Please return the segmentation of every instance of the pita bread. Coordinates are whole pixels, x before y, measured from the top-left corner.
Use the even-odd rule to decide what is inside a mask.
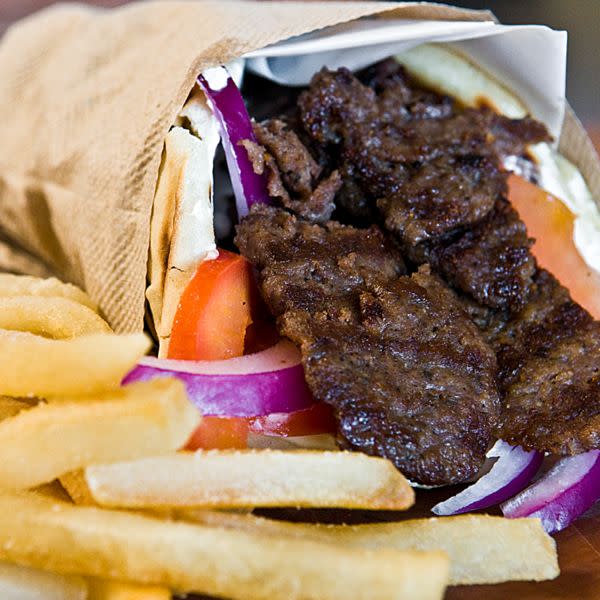
[[[177,118],[179,125],[172,128],[167,135],[151,218],[150,251],[148,272],[149,284],[146,294],[150,308],[150,313],[159,343],[159,356],[166,356],[172,323],[180,296],[200,263],[205,260],[216,258],[217,253],[213,223],[213,162],[219,138],[216,122],[206,103],[203,93],[197,88]]]

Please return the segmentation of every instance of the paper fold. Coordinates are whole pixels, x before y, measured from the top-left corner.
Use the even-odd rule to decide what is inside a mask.
[[[508,26],[489,21],[480,22],[458,21],[450,23],[443,21],[392,20],[384,22],[369,19],[338,26],[247,54],[249,70],[285,85],[307,85],[314,73],[324,66],[332,70],[344,66],[352,70],[361,69],[378,60],[403,52],[423,43],[444,43],[472,60],[510,89],[516,90],[531,114],[546,124],[554,137],[559,138],[564,114],[566,71],[566,32],[553,30],[545,26],[532,25],[522,26]]]

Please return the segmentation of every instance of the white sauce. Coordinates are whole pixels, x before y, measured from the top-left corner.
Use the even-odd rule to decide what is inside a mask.
[[[539,144],[529,149],[538,161],[541,179],[540,186],[558,198],[575,216],[573,238],[575,246],[587,265],[593,270],[600,273],[600,212],[587,185],[578,169],[572,163],[545,144]]]

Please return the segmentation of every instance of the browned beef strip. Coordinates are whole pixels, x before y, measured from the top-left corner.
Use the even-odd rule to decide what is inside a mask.
[[[301,122],[306,132],[319,144],[337,144],[343,141],[348,132],[348,128],[361,123],[370,123],[377,119],[377,113],[376,94],[372,89],[361,84],[359,80],[347,69],[342,68],[336,71],[322,70],[313,77],[310,88],[301,94],[298,101]]]
[[[506,183],[505,178],[494,161],[482,155],[442,155],[428,163],[427,167],[414,170],[406,179],[398,184],[393,194],[379,199],[378,206],[385,216],[385,225],[388,230],[397,233],[401,238],[404,246],[410,250],[423,241],[438,238],[461,227],[481,221],[489,213],[500,194],[506,192]]]
[[[402,65],[392,58],[373,64],[355,75],[365,85],[374,89],[377,94],[377,100],[380,117],[383,121],[390,122],[406,121],[412,119],[445,118],[453,114],[455,107],[454,100],[448,96],[441,95],[417,85],[408,75]]]
[[[262,295],[273,315],[277,317],[292,308],[310,313],[323,308],[340,313],[352,312],[353,294],[364,285],[366,280],[383,281],[394,279],[406,273],[406,267],[395,243],[378,228],[358,229],[333,222],[320,226],[298,219],[286,211],[275,207],[256,206],[237,228],[236,244],[240,250],[258,269]]]
[[[364,85],[347,70],[319,72],[298,99],[300,121],[315,143],[331,149],[332,156],[337,156],[344,181],[340,203],[352,217],[374,220],[372,207],[376,204],[388,230],[397,234],[404,251],[417,264],[430,260],[429,248],[441,249],[436,268],[456,288],[488,306],[518,310],[526,301],[535,265],[524,228],[517,215],[498,208],[507,192],[506,173],[499,168],[503,155],[524,155],[526,144],[549,139],[545,126],[531,119],[510,120],[487,109],[462,109],[440,96],[416,86],[403,71],[386,62],[362,74]],[[431,110],[424,108],[430,102]]]
[[[483,219],[453,241],[440,243],[430,254],[429,259],[437,271],[441,273],[450,284],[468,294],[482,305],[497,308],[507,308],[511,311],[517,311],[527,302],[530,288],[536,268],[535,260],[530,251],[532,241],[528,237],[525,226],[516,212],[505,198],[499,196],[492,211]]]
[[[389,458],[409,478],[420,483],[435,485],[463,481],[478,472],[490,443],[500,407],[495,382],[496,363],[494,353],[461,309],[454,293],[425,267],[411,277],[402,276],[405,267],[395,246],[378,228],[360,229],[333,223],[322,226],[306,223],[281,209],[256,206],[238,227],[236,242],[241,252],[257,267],[262,294],[277,320],[280,332],[301,347],[306,378],[316,398],[333,406],[339,423],[339,441],[342,446]]]
[[[352,143],[362,140],[374,149],[385,149],[388,159],[394,162],[425,161],[453,149],[467,155],[481,149],[487,155],[492,151],[499,156],[523,154],[528,144],[551,139],[543,124],[529,118],[511,120],[484,107],[459,109],[448,99],[416,86],[405,74],[380,79],[371,87],[364,85],[347,69],[332,71],[323,69],[312,77],[310,86],[298,97],[299,121],[308,135],[318,144],[347,146],[350,152]],[[365,159],[359,151],[358,163]],[[415,110],[416,104],[422,108]]]
[[[565,455],[583,452],[600,446],[600,323],[594,321],[589,313],[571,299],[567,290],[547,271],[540,269],[535,274],[530,300],[521,311],[509,317],[503,312],[494,312],[484,325],[486,336],[496,351],[499,365],[499,379],[503,400],[503,408],[499,433],[507,441],[543,451]]]
[[[512,156],[521,157],[527,157],[527,146],[541,142],[550,142],[552,139],[544,124],[531,118],[521,119],[510,119],[492,112],[488,111],[490,122],[489,126],[492,137],[495,150],[500,157]]]
[[[291,191],[303,196],[309,196],[313,189],[314,183],[321,174],[322,169],[313,158],[308,150],[302,143],[296,133],[287,127],[283,121],[276,119],[272,119],[259,123],[254,123],[253,128],[258,141],[275,159],[284,185]]]
[[[317,222],[324,222],[329,220],[335,208],[334,198],[342,185],[342,180],[338,171],[334,171],[319,181],[323,168],[318,164],[293,130],[289,129],[282,120],[274,119],[254,124],[254,130],[259,144],[246,140],[242,142],[257,174],[266,173],[269,195],[286,207],[305,218]]]
[[[385,205],[385,210],[393,206],[392,198],[404,195],[411,180],[437,177],[440,181],[448,176],[453,165],[462,170],[463,182],[470,173],[470,180],[466,188],[460,189],[443,199],[447,206],[453,201],[478,205],[483,199],[489,212],[497,194],[506,189],[498,177],[498,160],[488,139],[489,113],[468,109],[463,112],[443,119],[413,119],[407,122],[389,123],[379,120],[350,123],[344,133],[340,155],[343,160],[353,165],[358,180],[368,197],[390,199]],[[482,168],[496,184],[488,193],[492,198],[485,200],[478,196],[469,198],[469,190],[482,182]],[[480,167],[471,173],[466,172],[465,166]],[[418,196],[412,202],[412,209],[418,208]],[[397,227],[396,231],[402,238],[406,233]],[[416,243],[408,236],[406,243]],[[425,213],[425,207],[418,212]],[[465,223],[473,222],[471,217]],[[382,212],[387,218],[387,210]]]
[[[365,145],[377,152],[382,161],[386,159],[391,163],[402,163],[415,169],[422,168],[426,162],[442,156],[469,155],[500,156],[496,142],[509,154],[521,153],[524,145],[521,137],[530,137],[528,120],[519,121],[519,126],[487,109],[465,109],[459,113],[451,115],[446,118],[425,118],[391,123],[381,120],[376,120],[348,125],[344,132],[344,142],[348,142],[345,154],[351,157],[356,154],[355,162],[359,165],[364,159],[354,146],[358,145],[359,150]],[[518,137],[516,133],[512,137],[511,133],[520,131],[519,127],[528,133]],[[503,137],[498,138],[494,132],[500,133]],[[540,126],[536,123],[534,131]]]

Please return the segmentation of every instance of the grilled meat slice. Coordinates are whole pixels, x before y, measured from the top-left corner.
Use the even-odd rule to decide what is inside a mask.
[[[315,397],[334,406],[339,425],[340,446],[390,458],[407,477],[422,484],[435,485],[460,482],[474,475],[482,464],[498,418],[499,402],[495,384],[496,363],[494,353],[462,310],[453,292],[426,267],[411,277],[402,276],[405,267],[395,246],[378,228],[360,229],[333,223],[322,226],[306,223],[279,208],[255,207],[239,226],[236,242],[242,253],[257,267],[262,294],[277,320],[280,333],[300,346],[307,380]]]
[[[258,268],[262,294],[272,314],[277,317],[291,309],[310,313],[324,308],[337,314],[353,314],[353,298],[366,280],[383,281],[394,279],[406,272],[405,264],[393,240],[376,227],[361,230],[331,222],[323,226],[315,225],[295,217],[283,209],[271,207],[255,206],[238,227],[235,241],[240,251]]]
[[[275,119],[254,124],[254,131],[259,144],[247,140],[243,142],[254,169],[259,174],[266,172],[269,195],[275,199],[282,205],[307,219],[317,222],[324,222],[329,220],[335,208],[334,198],[342,185],[342,179],[338,171],[334,171],[319,181],[323,169],[315,160],[294,131],[288,128],[283,121]]]
[[[312,78],[310,87],[299,96],[298,104],[302,126],[309,136],[318,144],[326,146],[342,143],[348,134],[348,128],[359,124],[376,122],[378,115],[376,93],[370,88],[364,85],[347,69],[343,68],[336,71],[330,71],[324,68]]]
[[[409,251],[417,245],[427,240],[437,240],[458,228],[477,223],[489,214],[497,198],[507,191],[505,177],[498,167],[496,161],[480,154],[464,155],[444,154],[416,169],[410,169],[405,180],[397,183],[392,194],[380,198],[377,204],[384,216],[386,229],[399,235],[405,248]]]
[[[450,242],[441,241],[430,253],[429,259],[434,267],[451,285],[469,295],[482,305],[497,308],[506,308],[512,312],[517,311],[526,304],[536,267],[536,262],[530,251],[532,241],[528,238],[526,227],[508,201],[502,197],[498,197],[493,210],[482,220]]]
[[[379,62],[357,73],[356,76],[361,83],[375,90],[377,97],[378,108],[381,120],[388,122],[407,121],[413,119],[444,118],[452,115],[456,106],[454,101],[451,97],[442,95],[417,85],[407,73],[403,66],[394,59],[390,58]]]
[[[531,298],[521,311],[509,317],[498,311],[485,324],[485,334],[497,353],[499,368],[498,380],[503,399],[503,406],[499,432],[503,439],[526,447],[567,456],[600,447],[600,325],[581,307],[571,299],[567,290],[547,271],[539,269],[535,275]]]
[[[550,139],[545,127],[532,119],[510,120],[487,109],[461,108],[443,97],[414,85],[402,70],[386,62],[362,73],[364,84],[347,70],[329,71],[323,70],[315,75],[309,88],[298,97],[299,121],[314,143],[328,149],[344,180],[340,201],[347,213],[356,218],[376,219],[368,208],[376,205],[386,229],[397,236],[405,253],[417,264],[432,261],[436,270],[458,289],[487,306],[517,310],[526,302],[535,265],[524,226],[502,199],[507,193],[506,174],[500,167],[502,158],[508,155],[524,156],[527,144]],[[433,248],[439,251],[432,256],[428,251]]]

